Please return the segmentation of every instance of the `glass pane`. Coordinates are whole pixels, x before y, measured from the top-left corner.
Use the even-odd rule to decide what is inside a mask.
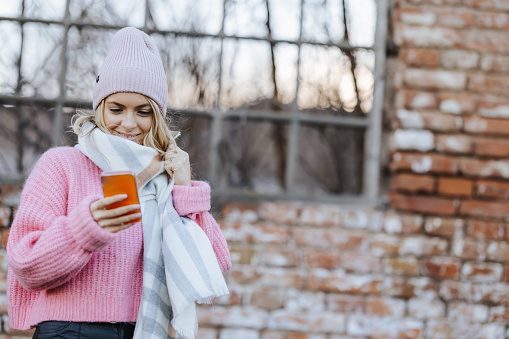
[[[145,20],[145,1],[133,0],[112,1],[100,0],[71,0],[70,9],[71,20],[73,21],[90,22],[98,24],[103,24],[121,26],[131,26],[140,27],[144,26]]]
[[[310,195],[341,194],[362,194],[362,183],[364,148],[364,130],[345,127],[323,126],[317,126],[303,125],[300,130],[299,151],[296,180],[296,193]]]
[[[193,31],[211,34],[218,34],[221,29],[223,14],[223,0],[197,0],[193,1],[171,0],[151,0],[150,7],[150,15],[154,23],[154,28],[159,30],[180,31]]]
[[[18,23],[4,21],[6,22],[0,22],[0,46],[2,46],[2,51],[0,54],[0,93],[5,94],[13,94],[15,93],[18,81],[18,67],[17,65],[20,53],[21,45],[21,28]]]
[[[301,45],[300,79],[298,98],[298,106],[304,110],[323,110],[331,114],[354,114],[362,116],[368,112],[372,104],[374,55],[371,51],[360,50],[355,52],[342,52],[339,48],[307,45]]]
[[[169,35],[165,36],[154,34],[153,37],[159,49],[167,75],[169,95],[168,107],[175,109],[198,108],[211,108],[215,107],[217,103],[219,70],[219,64],[221,44],[220,39],[208,38],[194,38]]]
[[[349,40],[352,45],[369,47],[374,45],[376,26],[376,0],[350,0],[346,3],[349,32]]]
[[[20,17],[21,15],[21,4],[22,4],[21,0],[16,0],[18,1],[3,1],[2,5],[0,7],[0,16],[7,17]]]
[[[285,104],[289,104],[293,102],[296,96],[297,76],[298,45],[286,44],[281,43],[276,45],[274,49],[276,70],[275,74],[276,78],[276,84],[277,100]]]
[[[331,42],[338,43],[343,40],[344,36],[343,12],[342,1],[324,0],[304,0],[303,17],[303,40],[313,41],[326,43]]]
[[[61,70],[60,56],[64,31],[63,27],[56,25],[48,25],[32,23],[28,23],[23,26],[24,32],[22,63],[21,68],[24,82],[21,93],[25,96],[40,96],[50,98],[56,98],[59,94],[59,78]]]
[[[193,180],[208,180],[209,156],[210,134],[211,122],[209,118],[186,115],[178,113],[172,113],[170,116],[170,125],[173,130],[181,131],[181,135],[177,140],[179,147],[189,154]]]
[[[224,32],[228,35],[256,37],[265,37],[268,35],[267,20],[267,6],[265,0],[231,0],[226,2],[226,12]]]
[[[220,148],[221,164],[221,180],[232,188],[247,189],[262,193],[282,193],[285,180],[287,137],[287,126],[280,124],[275,124],[271,122],[260,122],[229,120],[223,123],[223,137]]]
[[[14,173],[27,173],[34,165],[41,154],[51,146],[51,140],[53,133],[53,113],[55,109],[51,108],[32,106],[5,106],[0,106],[0,142],[2,146],[0,149],[0,174],[5,175],[10,175]]]
[[[69,30],[68,49],[68,62],[66,78],[65,91],[66,97],[70,99],[81,100],[91,103],[92,99],[93,89],[98,71],[106,56],[112,39],[117,30],[109,30],[90,28],[77,28],[73,27]]]
[[[270,44],[267,42],[243,40],[238,41],[229,39],[224,41],[223,62],[222,88],[221,93],[221,106],[225,108],[240,107],[254,104],[263,100],[274,97],[274,77],[272,71]]]
[[[300,10],[301,0],[269,0],[269,7],[270,13],[271,37],[275,39],[297,41],[299,37],[300,27]]]
[[[24,13],[24,17],[31,18],[35,18],[49,20],[63,20],[65,12],[66,0],[24,0],[24,4],[25,8]]]

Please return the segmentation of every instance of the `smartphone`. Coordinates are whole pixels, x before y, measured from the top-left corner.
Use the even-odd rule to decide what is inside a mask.
[[[107,197],[122,194],[127,194],[127,198],[121,201],[109,205],[106,209],[113,209],[128,205],[139,204],[139,200],[136,183],[135,176],[132,171],[110,171],[101,173],[101,179],[104,196]],[[131,214],[140,213],[140,209],[124,214],[126,215]],[[136,223],[141,221],[141,217],[129,222]]]

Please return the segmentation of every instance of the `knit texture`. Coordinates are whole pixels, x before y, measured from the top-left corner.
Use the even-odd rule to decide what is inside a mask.
[[[25,330],[43,321],[50,320],[96,322],[136,322],[142,290],[142,262],[143,250],[142,227],[141,222],[126,230],[116,233],[107,233],[93,220],[89,208],[90,203],[102,197],[100,177],[101,170],[77,149],[66,147],[50,149],[42,156],[25,184],[17,214],[12,226],[7,247],[8,269],[8,303],[10,328]],[[177,213],[183,216],[181,208],[188,211],[209,237],[221,268],[223,272],[232,267],[226,242],[217,224],[207,211],[211,202],[201,199],[210,191],[207,183],[193,182],[193,187],[182,189],[177,186],[173,192]],[[185,203],[194,199],[193,208]]]
[[[93,95],[93,108],[95,110],[102,100],[113,93],[122,92],[129,92],[140,93],[153,99],[159,106],[163,115],[166,115],[167,104],[168,100],[168,89],[167,80],[162,61],[157,47],[151,37],[145,33],[133,27],[127,27],[118,31],[113,38],[111,42],[109,51],[99,71],[94,88]]]

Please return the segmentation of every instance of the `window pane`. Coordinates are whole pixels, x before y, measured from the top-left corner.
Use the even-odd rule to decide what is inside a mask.
[[[364,154],[364,130],[345,127],[323,126],[317,126],[303,125],[300,130],[299,150],[296,183],[296,192],[300,194],[314,195],[335,194],[360,194],[362,190],[363,160]]]
[[[374,82],[375,52],[368,50],[358,49],[353,54],[356,63],[355,74],[359,94],[360,106],[364,113],[371,111],[373,102]]]
[[[0,93],[5,94],[14,94],[15,92],[18,80],[18,69],[17,64],[19,57],[21,45],[21,27],[16,23],[4,21],[6,22],[0,22],[0,46],[2,46],[2,51],[0,54]]]
[[[180,31],[193,31],[211,34],[218,34],[221,29],[223,13],[223,0],[199,0],[193,1],[171,0],[151,0],[150,7],[150,14],[153,19],[155,27],[159,30]]]
[[[186,115],[178,113],[172,113],[169,118],[170,118],[172,130],[177,130],[181,132],[181,136],[176,140],[179,147],[189,154],[193,180],[208,180],[209,156],[210,134],[211,122],[209,118]]]
[[[234,120],[227,120],[223,126],[223,137],[220,148],[221,166],[221,181],[231,188],[246,189],[264,193],[282,193],[285,180],[287,137],[287,127],[281,124],[275,124],[271,122],[258,122]]]
[[[228,108],[246,106],[270,98],[274,98],[274,86],[271,61],[270,45],[268,42],[235,40],[227,40],[224,41],[223,62],[223,67],[221,99],[221,107]]]
[[[0,142],[2,146],[0,149],[0,175],[11,175],[14,173],[27,173],[35,164],[41,154],[51,146],[51,140],[53,133],[53,119],[54,109],[50,108],[34,106],[5,106],[0,106],[0,115],[2,118],[0,124]]]
[[[93,90],[98,71],[107,54],[110,42],[117,30],[109,30],[90,28],[83,28],[79,29],[74,27],[69,30],[68,49],[68,64],[66,77],[65,92],[67,98],[83,100],[91,103]]]
[[[35,18],[49,20],[62,20],[65,14],[66,0],[24,0],[25,11],[24,12],[24,17],[31,18]]]
[[[169,95],[168,107],[175,109],[198,108],[211,108],[215,107],[217,103],[219,71],[219,63],[221,44],[220,39],[208,38],[194,38],[169,35],[165,36],[154,34],[153,37],[159,49],[167,75]]]
[[[275,57],[275,64],[276,70],[275,74],[276,78],[276,82],[277,100],[285,104],[289,104],[293,102],[296,96],[297,78],[298,45],[286,44],[281,43],[276,45],[274,49]]]
[[[375,32],[376,28],[376,0],[349,0],[347,3],[347,14],[349,29],[349,39],[351,44],[353,45],[369,47],[374,45]]]
[[[91,22],[91,23],[124,26],[128,26],[143,27],[145,20],[145,1],[133,0],[111,1],[99,0],[71,0],[70,9],[69,8],[72,21]]]
[[[265,37],[268,35],[267,20],[267,8],[265,0],[232,0],[226,2],[225,34],[229,35],[242,36]]]
[[[300,29],[300,12],[301,0],[269,0],[269,7],[270,13],[271,37],[275,39],[297,41],[299,37]]]
[[[25,96],[39,96],[49,98],[54,98],[59,96],[59,78],[61,70],[61,65],[60,58],[64,31],[63,27],[56,25],[48,25],[32,23],[28,23],[23,26],[24,34],[22,64],[21,69],[24,82],[21,93]]]
[[[342,41],[344,37],[343,10],[342,1],[322,0],[304,0],[303,17],[303,40],[327,43],[330,42],[338,43]]]

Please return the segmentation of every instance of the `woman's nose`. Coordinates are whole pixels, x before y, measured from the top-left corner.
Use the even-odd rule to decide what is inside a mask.
[[[132,129],[136,127],[136,120],[134,116],[134,114],[128,113],[122,121],[122,126],[127,129]]]

